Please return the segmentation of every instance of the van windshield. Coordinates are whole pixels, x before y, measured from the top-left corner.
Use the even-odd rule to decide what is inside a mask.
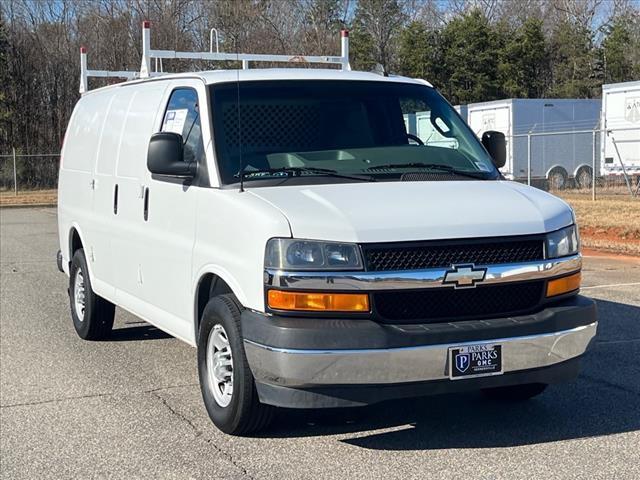
[[[390,181],[433,178],[423,174],[438,174],[452,180],[469,178],[494,179],[500,177],[489,156],[473,133],[447,102],[433,88],[416,84],[364,81],[296,81],[283,80],[230,83],[213,85],[211,92],[216,152],[223,184],[238,183],[242,175],[245,182],[295,178],[297,182],[314,181],[332,182],[344,177],[352,181]]]

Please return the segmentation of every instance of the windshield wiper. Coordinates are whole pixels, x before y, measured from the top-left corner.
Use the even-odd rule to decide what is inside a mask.
[[[343,174],[335,170],[322,168],[310,167],[280,167],[278,168],[274,168],[250,170],[246,170],[237,173],[233,176],[239,179],[241,175],[243,179],[250,177],[255,174],[264,174],[285,173],[290,174],[287,176],[302,176],[302,174],[307,173],[342,178],[352,179],[364,181],[377,181],[375,178],[369,175],[359,175]]]
[[[411,162],[413,163],[386,164],[370,167],[366,170],[370,171],[378,169],[393,168],[422,168],[430,170],[438,170],[462,176],[465,176],[478,179],[487,179],[485,173],[478,172],[478,173],[456,169],[448,165],[419,162]]]

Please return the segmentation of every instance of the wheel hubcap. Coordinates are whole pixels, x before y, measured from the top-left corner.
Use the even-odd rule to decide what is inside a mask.
[[[213,328],[209,333],[207,344],[207,361],[208,379],[209,387],[213,394],[215,401],[222,407],[228,406],[231,401],[233,393],[233,361],[232,354],[227,335],[225,330],[221,325],[217,324]]]
[[[74,285],[74,302],[76,315],[80,322],[84,321],[85,307],[85,286],[82,269],[78,269],[75,276]]]

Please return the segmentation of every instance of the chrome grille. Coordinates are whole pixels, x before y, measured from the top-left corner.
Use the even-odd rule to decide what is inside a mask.
[[[463,241],[458,240],[449,242],[414,242],[399,244],[366,244],[362,245],[367,271],[395,271],[450,267],[457,264],[466,264],[487,265],[544,260],[543,237],[537,236],[533,237],[498,239],[494,238]]]

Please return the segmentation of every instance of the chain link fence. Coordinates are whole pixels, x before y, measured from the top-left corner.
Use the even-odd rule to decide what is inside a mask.
[[[4,195],[12,194],[17,196],[21,193],[30,192],[41,190],[51,190],[57,188],[57,184],[60,154],[18,154],[14,148],[10,154],[0,154],[0,192]]]
[[[601,129],[530,133],[507,136],[507,163],[502,170],[507,178],[556,193],[566,193],[590,196],[595,200],[601,195],[627,195],[640,199],[640,127],[620,129],[614,131]],[[60,154],[20,154],[14,149],[10,154],[0,154],[0,192],[4,196],[57,188]]]
[[[595,200],[601,195],[627,195],[637,198],[640,194],[640,127],[611,130],[601,129],[556,131],[550,132],[533,132],[507,136],[507,163],[502,170],[507,178],[556,193],[565,192],[573,194],[589,195]]]

